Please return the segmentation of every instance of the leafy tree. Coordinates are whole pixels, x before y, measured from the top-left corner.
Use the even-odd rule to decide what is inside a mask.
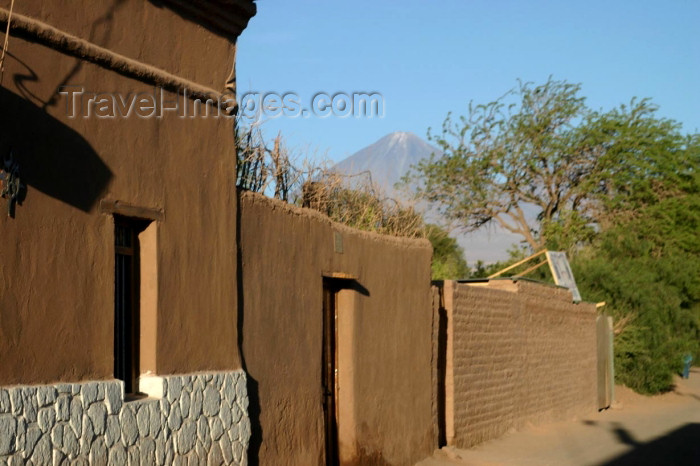
[[[442,150],[416,165],[404,180],[406,184],[417,181],[416,197],[427,202],[465,231],[473,231],[491,222],[521,236],[532,250],[566,248],[593,237],[599,225],[611,223],[610,212],[632,206],[638,207],[672,194],[679,182],[686,182],[691,169],[685,157],[693,139],[680,135],[677,123],[656,117],[656,107],[647,100],[636,100],[606,113],[591,111],[580,94],[580,85],[550,79],[545,84],[537,86],[524,82],[495,102],[478,105],[470,104],[468,116],[455,120],[450,113],[443,124],[441,135],[428,135]],[[525,213],[534,210],[534,216]]]
[[[637,215],[603,232],[593,245],[580,252],[573,260],[572,267],[582,294],[590,300],[607,301],[606,308],[616,320],[615,357],[616,373],[619,381],[642,393],[654,393],[670,389],[673,374],[680,372],[683,354],[694,354],[697,361],[700,356],[700,199],[697,192],[663,200],[657,204],[643,209]]]
[[[450,237],[446,230],[437,225],[431,224],[426,224],[426,235],[433,247],[433,255],[431,267],[432,271],[432,278],[435,280],[468,278],[469,274],[469,268],[465,259],[463,248],[459,246],[456,239]]]
[[[603,184],[600,193],[602,210],[605,214],[599,224],[600,232],[591,245],[578,252],[572,264],[582,294],[589,299],[604,301],[617,323],[615,345],[615,365],[619,381],[642,393],[657,393],[671,388],[673,373],[680,373],[682,357],[689,352],[700,358],[700,171],[700,140],[697,135],[681,135],[677,124],[667,120],[658,120],[647,114],[646,133],[637,133],[638,139],[619,138],[610,146],[606,163],[614,175]]]
[[[551,79],[539,87],[525,82],[496,101],[485,105],[470,105],[468,115],[456,120],[449,114],[439,135],[428,135],[442,151],[414,167],[404,182],[419,181],[416,196],[434,206],[441,214],[465,230],[472,231],[494,221],[507,230],[521,235],[530,250],[567,249],[584,300],[608,302],[606,309],[616,321],[615,357],[617,380],[643,393],[654,393],[670,389],[673,373],[679,371],[683,354],[692,353],[700,361],[700,134],[683,134],[679,123],[657,116],[657,107],[647,99],[632,101],[606,112],[591,110],[579,94],[581,86]],[[547,271],[540,268],[536,273],[543,279]],[[478,273],[489,274],[490,270],[482,266]]]

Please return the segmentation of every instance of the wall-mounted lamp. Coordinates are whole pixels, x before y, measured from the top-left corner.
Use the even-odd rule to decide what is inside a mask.
[[[14,160],[13,152],[10,150],[9,155],[4,158],[2,166],[0,168],[0,196],[8,201],[8,217],[14,217],[14,213],[15,205],[18,199],[22,185],[20,181],[20,172],[18,162]]]

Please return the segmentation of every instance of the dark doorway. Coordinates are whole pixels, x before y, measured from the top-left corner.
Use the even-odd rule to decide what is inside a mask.
[[[337,292],[341,287],[331,279],[323,279],[323,330],[322,385],[323,407],[325,430],[325,448],[326,466],[339,466],[338,448],[337,381]]]
[[[139,306],[140,284],[140,262],[139,233],[145,229],[149,222],[144,220],[114,215],[115,229],[115,302],[114,341],[114,377],[125,382],[125,394],[135,394],[138,389],[139,362],[140,318]]]
[[[445,416],[446,410],[446,385],[445,387],[446,373],[447,345],[447,310],[440,304],[437,317],[438,321],[437,344],[437,409],[438,449],[447,445],[446,436],[446,420]]]

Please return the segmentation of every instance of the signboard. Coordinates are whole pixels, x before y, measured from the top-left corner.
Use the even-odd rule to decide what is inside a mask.
[[[552,275],[556,284],[568,288],[572,293],[574,302],[581,302],[581,297],[572,272],[566,256],[565,252],[547,251],[546,254]]]

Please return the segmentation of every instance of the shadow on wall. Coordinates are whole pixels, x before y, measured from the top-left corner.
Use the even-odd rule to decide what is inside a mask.
[[[107,47],[112,35],[113,27],[113,20],[115,12],[124,5],[126,0],[114,0],[104,14],[99,17],[92,23],[90,32],[87,38],[88,42],[90,42],[100,46]],[[79,72],[85,63],[81,58],[77,58],[74,65],[56,87],[49,100],[43,104],[44,110],[49,106],[56,106],[59,99],[59,93],[64,86],[73,84],[72,80]]]
[[[366,297],[370,297],[370,291],[355,279],[346,279],[348,280],[342,279],[344,280],[340,280],[340,289],[353,291],[361,295]]]
[[[45,194],[86,212],[90,211],[100,197],[112,177],[112,173],[91,146],[79,133],[53,117],[31,102],[0,86],[0,157],[7,156],[11,148],[20,169],[20,178],[22,183]],[[31,196],[30,189],[27,196]]]
[[[244,320],[244,290],[243,283],[241,243],[241,218],[240,195],[237,195],[236,222],[236,240],[237,246],[236,250],[237,258],[237,327],[238,349],[242,368],[246,375],[247,385],[247,392],[249,401],[248,412],[251,428],[251,436],[249,441],[248,454],[248,464],[251,466],[259,466],[259,453],[263,438],[262,427],[260,420],[261,407],[258,382],[252,376],[248,370],[245,357],[243,342]]]
[[[679,428],[663,436],[646,443],[641,443],[634,439],[633,435],[619,424],[613,427],[613,434],[617,436],[619,442],[634,447],[631,451],[609,461],[604,464],[610,466],[637,466],[671,464],[700,464],[700,425],[696,423],[691,423]]]

